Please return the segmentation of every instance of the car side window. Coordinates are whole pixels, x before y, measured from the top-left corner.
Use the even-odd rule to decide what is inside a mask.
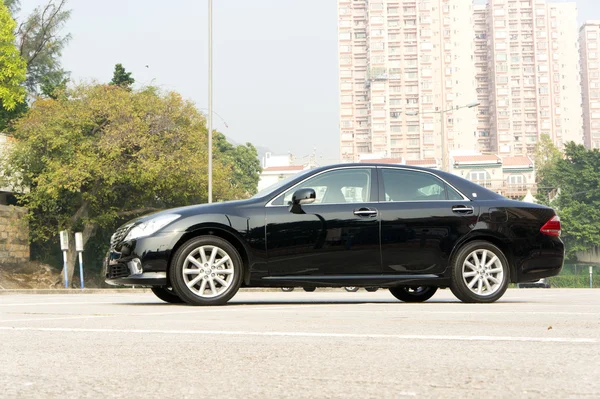
[[[398,169],[388,169],[384,168],[382,170],[385,201],[436,201],[449,199],[452,200],[464,200],[461,195],[438,178],[428,173]]]
[[[288,205],[291,201],[294,192],[302,188],[311,188],[315,190],[316,194],[316,200],[314,204],[360,203],[370,201],[371,182],[371,168],[349,168],[329,171],[320,174],[309,179],[280,195],[277,199],[273,201],[273,205]]]

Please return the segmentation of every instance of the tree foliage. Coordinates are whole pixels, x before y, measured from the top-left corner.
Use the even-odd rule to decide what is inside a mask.
[[[25,91],[21,85],[26,77],[26,66],[15,45],[15,40],[14,31],[16,24],[7,7],[0,0],[0,108],[6,111],[13,111],[18,104],[23,102],[25,97]]]
[[[554,196],[550,198],[542,192],[539,198],[543,202],[555,208],[560,216],[563,227],[563,239],[566,245],[568,258],[573,259],[578,251],[585,251],[600,245],[600,152],[596,150],[586,150],[583,145],[577,145],[571,142],[565,146],[564,156],[552,156],[550,162],[546,164],[539,185],[546,188],[555,188],[552,192]]]
[[[256,148],[249,142],[244,145],[235,146],[228,142],[226,138],[223,134],[217,132],[212,135],[216,149],[228,159],[233,178],[231,183],[235,185],[234,190],[241,190],[248,195],[256,195],[259,178],[262,170],[257,154]]]
[[[194,106],[175,93],[162,93],[150,87],[136,92],[111,85],[81,86],[70,89],[56,99],[37,99],[24,117],[16,122],[14,132],[15,143],[3,167],[11,185],[15,186],[20,203],[30,209],[30,228],[32,241],[40,243],[54,239],[60,229],[83,231],[85,243],[100,230],[110,231],[125,220],[153,210],[205,202],[207,194],[207,134],[205,118]],[[248,181],[236,182],[238,167],[230,154],[236,148],[223,151],[215,145],[213,177],[213,194],[216,200],[227,200],[245,197],[256,189],[248,185]],[[71,275],[76,258],[73,251],[69,261]],[[255,149],[250,146],[239,152],[248,155]]]
[[[68,74],[61,66],[60,57],[65,46],[71,38],[70,34],[60,34],[72,12],[66,9],[67,0],[49,0],[45,5],[38,7],[19,24],[16,34],[16,43],[20,53],[27,65],[27,76],[25,84],[31,96],[39,94],[43,85],[48,86],[52,81],[56,84],[68,79]],[[10,2],[11,10],[16,11],[20,5],[20,0],[14,0]]]
[[[546,175],[551,172],[554,165],[563,157],[560,151],[554,144],[549,135],[542,134],[536,146],[534,156],[536,174],[536,178],[540,181],[544,179]]]
[[[126,71],[122,64],[115,64],[115,69],[113,75],[113,77],[110,84],[122,87],[127,89],[131,89],[131,87],[135,81],[134,78],[131,77],[132,73]]]

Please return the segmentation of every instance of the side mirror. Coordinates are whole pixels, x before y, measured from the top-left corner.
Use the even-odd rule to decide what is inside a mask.
[[[303,214],[305,213],[302,208],[301,205],[313,203],[316,199],[316,194],[314,190],[310,188],[305,188],[295,191],[292,197],[292,201],[288,204],[290,205],[289,212],[296,214]]]
[[[303,188],[294,192],[292,199],[292,205],[302,205],[309,204],[313,203],[316,199],[316,194],[314,189],[310,188]]]

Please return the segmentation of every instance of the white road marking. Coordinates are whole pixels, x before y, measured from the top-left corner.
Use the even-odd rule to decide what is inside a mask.
[[[31,303],[4,303],[0,304],[0,307],[21,306],[37,306],[60,305],[84,305],[107,304],[122,304],[117,301],[112,301],[110,302],[53,302]],[[143,301],[138,303],[144,303]]]
[[[293,306],[248,307],[242,306],[235,307],[207,308],[203,308],[192,310],[173,312],[159,312],[137,313],[119,313],[100,315],[80,315],[40,318],[33,318],[6,319],[0,320],[0,323],[7,322],[40,321],[68,320],[87,319],[112,317],[127,316],[134,316],[138,317],[167,315],[196,314],[200,315],[205,313],[220,312],[258,311],[267,311],[292,309],[297,310],[301,307],[303,308],[323,306],[324,305],[295,305]],[[23,316],[29,316],[26,312]]]
[[[439,311],[417,310],[402,310],[404,309],[390,310],[381,309],[373,310],[363,310],[341,309],[333,309],[329,310],[321,309],[311,309],[311,312],[324,312],[347,313],[371,313],[376,312],[380,313],[419,314],[466,314],[480,317],[483,315],[505,314],[518,315],[522,314],[525,315],[587,315],[600,316],[600,312],[556,312],[534,311],[515,311],[511,312],[507,311],[486,311],[475,313],[472,311]],[[296,309],[301,311],[301,308]]]
[[[18,327],[0,326],[0,331],[20,331],[53,332],[94,333],[156,334],[187,335],[265,336],[270,337],[306,337],[329,338],[358,338],[381,339],[413,340],[430,341],[485,341],[496,342],[501,341],[508,342],[570,343],[599,343],[599,339],[591,338],[541,337],[495,336],[438,335],[413,335],[354,333],[313,333],[309,332],[245,331],[201,330],[163,330],[141,329],[109,329],[87,328],[54,328],[32,327]]]

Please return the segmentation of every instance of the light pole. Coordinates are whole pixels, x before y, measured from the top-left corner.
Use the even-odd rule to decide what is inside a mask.
[[[212,0],[208,0],[208,41],[209,39],[208,48],[208,113],[207,117],[208,129],[208,203],[212,203],[212,113],[213,115],[212,106],[212,35]]]
[[[465,108],[472,108],[480,105],[480,102],[473,102],[466,105],[453,107],[445,110],[424,112],[419,113],[419,111],[407,111],[405,115],[431,114],[440,114],[441,130],[441,136],[442,158],[442,170],[448,172],[448,147],[446,137],[445,125],[444,114],[447,112],[453,111]]]
[[[223,123],[226,128],[228,128],[228,124],[227,123],[222,116],[215,111],[213,109],[212,113],[218,117]],[[197,108],[200,110],[208,110],[208,108]]]

